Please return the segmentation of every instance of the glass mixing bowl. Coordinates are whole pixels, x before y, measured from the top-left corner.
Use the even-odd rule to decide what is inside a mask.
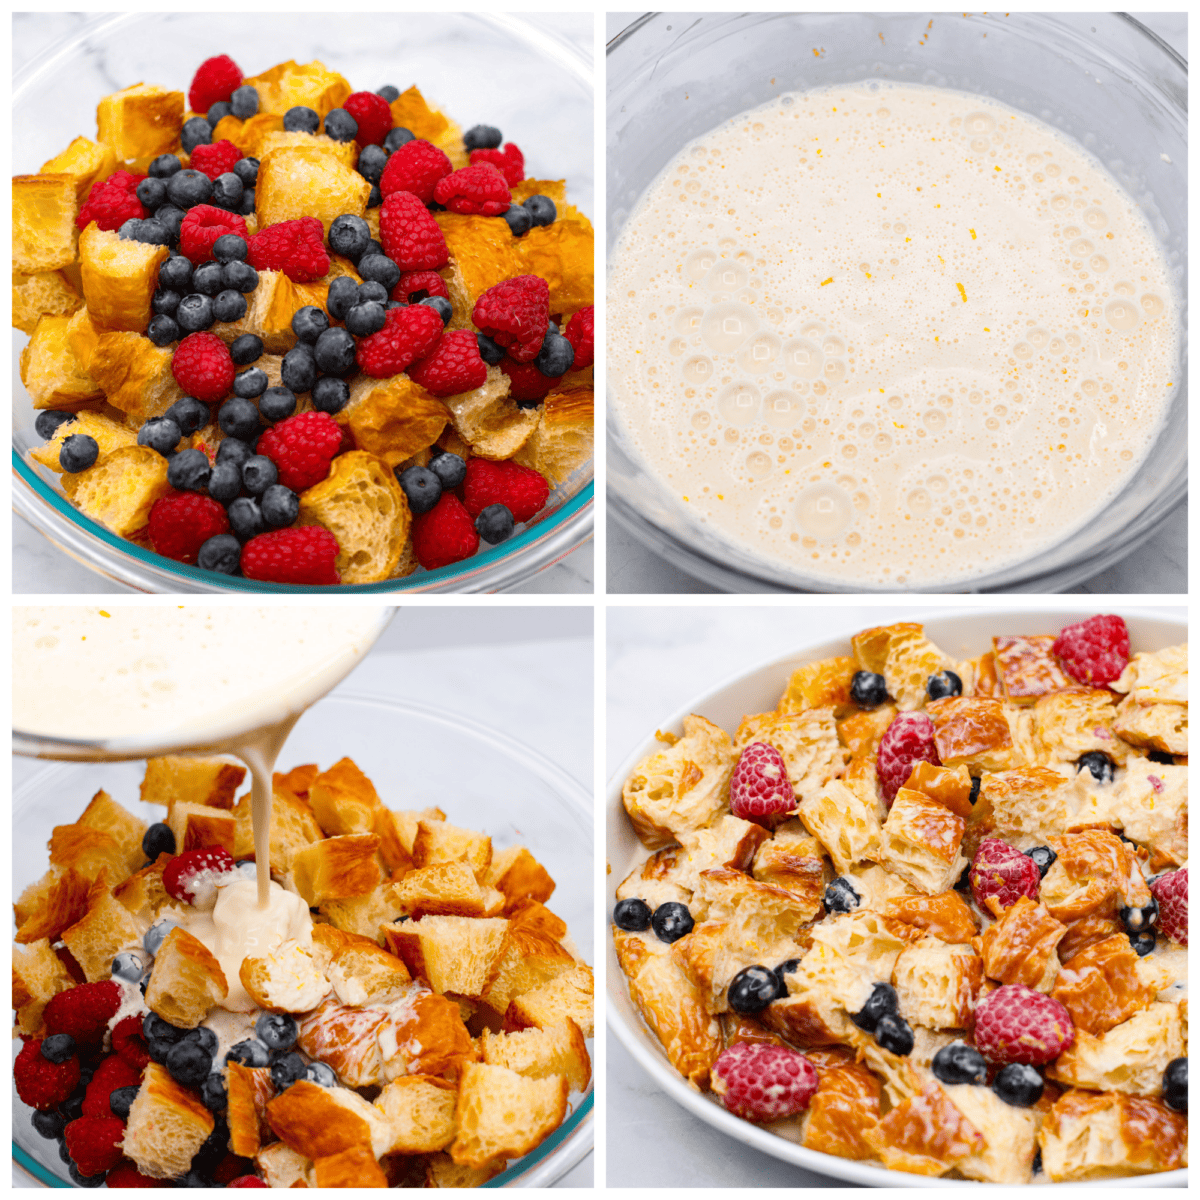
[[[423,807],[437,798],[452,823],[489,833],[496,847],[525,844],[558,883],[549,906],[566,922],[582,958],[593,963],[593,827],[591,791],[539,752],[494,729],[451,712],[351,690],[318,701],[296,724],[278,760],[283,771],[304,762],[332,763],[348,754],[372,781],[384,803],[393,808]],[[130,763],[55,763],[29,776],[14,794],[12,834],[14,895],[41,876],[47,867],[46,844],[55,825],[74,822],[100,787],[141,818],[159,821],[137,799],[144,764]],[[591,1151],[594,1139],[593,1094],[591,1085],[584,1095],[573,1094],[567,1119],[536,1151],[513,1163],[486,1187],[546,1187],[562,1177]],[[39,1137],[30,1123],[31,1111],[13,1092],[13,1161],[44,1185],[72,1187],[54,1142]],[[446,789],[446,768],[453,762],[455,773],[453,796]]]
[[[1128,15],[964,14],[931,14],[670,13],[645,15],[609,43],[607,55],[607,201],[609,254],[639,197],[682,146],[731,117],[786,92],[869,79],[927,84],[990,96],[1061,129],[1094,154],[1139,203],[1166,253],[1182,301],[1186,299],[1187,239],[1187,65],[1169,46]],[[1075,586],[1124,557],[1187,495],[1186,338],[1182,364],[1167,419],[1152,452],[1120,493],[1089,524],[1026,562],[961,582],[922,591],[1056,592]],[[846,591],[844,586],[773,568],[690,521],[634,451],[610,403],[608,416],[607,497],[610,514],[658,555],[716,588],[731,592]],[[897,590],[854,585],[853,591]]]
[[[96,104],[106,93],[142,80],[186,89],[195,67],[207,57],[228,52],[231,46],[250,47],[234,56],[253,73],[285,60],[311,61],[315,56],[358,86],[371,89],[389,81],[402,88],[416,82],[425,96],[466,125],[478,120],[498,126],[525,150],[531,167],[567,180],[572,200],[583,212],[593,212],[593,69],[591,57],[532,19],[505,14],[405,13],[349,18],[340,13],[306,13],[302,22],[282,20],[277,14],[128,13],[94,18],[67,41],[52,46],[17,70],[13,82],[13,173],[32,173],[81,134],[94,136]],[[67,554],[110,579],[142,592],[330,593],[330,589],[259,583],[184,566],[132,544],[83,516],[63,497],[53,474],[27,461],[27,451],[42,444],[16,363],[28,336],[13,330],[13,505],[19,514]],[[566,556],[593,536],[593,469],[589,463],[551,493],[548,505],[528,527],[508,541],[451,566],[375,584],[343,587],[340,592],[496,592],[511,588]]]

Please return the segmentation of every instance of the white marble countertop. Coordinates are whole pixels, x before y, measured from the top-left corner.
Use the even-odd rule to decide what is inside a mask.
[[[417,681],[429,705],[455,711],[533,746],[587,786],[593,777],[593,620],[591,607],[450,607],[439,605],[406,608],[393,620],[374,650],[337,691],[396,692],[399,680]],[[590,1155],[558,1183],[558,1187],[593,1187],[593,1159]],[[35,761],[13,758],[14,789],[43,766]],[[40,1187],[14,1166],[13,1187]]]

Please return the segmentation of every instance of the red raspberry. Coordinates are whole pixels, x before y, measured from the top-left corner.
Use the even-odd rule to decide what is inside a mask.
[[[882,785],[885,802],[889,808],[897,792],[906,782],[916,761],[924,761],[940,766],[940,759],[935,745],[933,723],[926,714],[918,712],[901,712],[894,718],[880,741],[876,767],[878,777]]]
[[[360,147],[372,144],[379,145],[390,131],[394,124],[390,106],[383,98],[372,92],[355,92],[350,95],[342,106],[358,122],[358,132],[355,140]]]
[[[230,1187],[267,1187],[268,1185],[261,1179],[254,1175],[243,1175],[233,1180],[225,1186]]]
[[[147,177],[119,170],[92,185],[85,202],[76,219],[77,228],[83,230],[94,220],[100,229],[108,231],[118,230],[128,219],[145,219],[149,214],[136,195],[136,187]]]
[[[114,1116],[101,1118],[84,1116],[67,1124],[65,1131],[67,1150],[81,1175],[88,1177],[107,1172],[116,1166],[123,1159],[122,1144],[126,1124]]]
[[[463,504],[472,518],[476,517],[486,508],[494,504],[503,504],[512,512],[515,522],[520,523],[531,519],[543,508],[549,493],[549,485],[543,476],[535,470],[509,460],[496,462],[476,457],[468,459],[463,490]]]
[[[43,1039],[27,1039],[14,1064],[14,1080],[19,1097],[28,1106],[41,1111],[47,1111],[67,1100],[80,1081],[80,1064],[77,1056],[73,1055],[60,1064],[53,1064],[40,1053]]]
[[[432,510],[415,518],[413,526],[413,551],[420,565],[429,571],[461,561],[474,553],[478,547],[479,539],[470,516],[456,496],[450,492],[444,492]]]
[[[1068,1049],[1075,1042],[1075,1028],[1067,1010],[1058,1000],[1019,984],[1002,985],[979,1001],[975,1016],[975,1045],[988,1060],[997,1064],[1020,1063],[1036,1066],[1049,1062]]]
[[[518,363],[532,362],[540,350],[546,334],[549,320],[549,287],[545,280],[533,275],[523,275],[501,282],[483,293],[475,304],[472,319],[477,328],[509,351],[510,356]]]
[[[502,172],[490,163],[479,163],[456,171],[438,181],[434,191],[434,199],[453,212],[465,215],[501,216],[511,207],[511,194]]]
[[[435,396],[446,397],[460,394],[483,386],[487,378],[487,366],[479,355],[478,343],[475,334],[465,330],[449,330],[442,334],[431,353],[414,364],[407,371],[410,378]]]
[[[335,566],[340,547],[334,535],[323,527],[314,525],[279,530],[260,534],[247,542],[242,551],[241,566],[246,578],[269,582],[311,586],[338,585],[341,581]]]
[[[128,1160],[124,1160],[107,1174],[106,1185],[109,1189],[139,1187],[143,1188],[150,1187],[161,1188],[164,1184],[163,1180],[147,1176],[140,1173],[135,1164]]]
[[[262,434],[257,445],[257,454],[267,456],[278,467],[280,483],[298,493],[328,477],[331,461],[340,452],[343,430],[329,414],[314,411],[294,415],[274,425]]]
[[[1037,901],[1041,876],[1037,866],[1032,859],[999,839],[989,838],[983,840],[970,868],[969,876],[973,897],[981,909],[997,917],[1024,896]]]
[[[380,236],[386,255],[399,265],[402,271],[435,270],[448,262],[448,251],[442,230],[420,200],[410,192],[399,190],[386,198],[380,208]]]
[[[407,303],[415,303],[411,298],[414,292],[425,291],[430,298],[435,296],[449,299],[449,293],[444,280],[437,272],[429,270],[422,271],[408,271],[403,273],[399,282],[393,290],[390,298]]]
[[[1063,629],[1052,646],[1053,653],[1058,656],[1065,672],[1078,682],[1095,686],[1113,682],[1120,676],[1128,662],[1130,646],[1128,630],[1122,618],[1110,615],[1104,616],[1098,615]]]
[[[57,994],[48,1003],[42,1015],[47,1034],[69,1034],[81,1045],[100,1044],[109,1023],[120,1007],[123,998],[121,988],[112,979],[93,983],[86,983]]]
[[[195,903],[198,897],[202,900],[213,896],[216,880],[235,871],[235,863],[228,851],[219,846],[209,846],[177,855],[167,864],[162,876],[163,889],[175,899],[190,905]]]
[[[424,139],[415,139],[406,143],[393,152],[388,159],[379,183],[380,190],[385,199],[400,190],[416,196],[424,206],[433,201],[435,185],[452,171],[452,165],[444,152]]]
[[[532,363],[517,363],[507,354],[498,366],[509,377],[510,383],[509,395],[515,402],[536,403],[544,399],[561,380],[561,376],[551,377],[545,375]]]
[[[575,350],[575,358],[571,369],[576,371],[585,369],[594,363],[594,306],[589,306],[573,315],[567,325],[564,334]]]
[[[525,178],[525,166],[523,154],[515,143],[505,143],[504,149],[483,149],[471,151],[469,161],[473,164],[482,162],[491,164],[501,171],[510,187],[514,187]]]
[[[243,217],[210,205],[197,205],[188,211],[183,220],[180,230],[180,250],[195,266],[213,260],[212,247],[218,238],[227,234],[235,234],[245,239],[250,239]]]
[[[818,1073],[812,1063],[803,1055],[791,1049],[766,1043],[739,1042],[723,1051],[712,1069],[712,1089],[722,1097],[725,1108],[738,1117],[755,1122],[769,1122],[795,1115],[807,1108],[819,1085]]]
[[[232,94],[242,83],[243,75],[236,63],[227,54],[206,59],[197,70],[189,89],[188,100],[191,111],[205,115],[216,102],[229,100]]]
[[[145,1039],[142,1032],[143,1016],[134,1015],[124,1018],[114,1026],[111,1035],[111,1044],[114,1052],[132,1067],[139,1071],[143,1070],[150,1060]]]
[[[115,1053],[104,1059],[97,1068],[91,1082],[87,1085],[82,1111],[84,1117],[110,1117],[114,1115],[109,1104],[110,1093],[119,1088],[140,1084],[141,1071],[132,1067]]]
[[[195,332],[184,337],[175,349],[172,360],[172,372],[182,391],[207,403],[214,403],[224,398],[232,387],[235,374],[235,369],[228,347],[220,338],[209,332]]]
[[[1173,941],[1184,947],[1188,946],[1188,870],[1187,867],[1160,875],[1149,888],[1159,907],[1159,924],[1162,931]]]
[[[796,809],[796,800],[794,790],[790,782],[785,761],[779,751],[769,743],[755,742],[744,748],[734,769],[730,782],[730,806],[734,816],[772,828],[783,815]]]
[[[321,221],[313,217],[304,217],[294,220],[282,222],[260,231],[248,239],[247,262],[257,270],[281,270],[294,282],[307,283],[321,279],[329,272],[330,262],[324,243],[324,231]]]
[[[197,145],[190,155],[190,167],[202,172],[214,181],[221,175],[233,171],[235,165],[243,156],[241,150],[234,144],[226,139],[213,144]]]
[[[442,335],[443,325],[440,317],[432,307],[421,305],[388,309],[384,328],[359,341],[357,352],[359,366],[365,374],[374,378],[386,378],[403,372],[415,361],[431,352]]]
[[[187,564],[195,564],[201,547],[209,538],[229,531],[228,517],[222,505],[208,496],[195,492],[173,492],[157,500],[151,508],[148,525],[150,540],[156,552],[163,556]]]

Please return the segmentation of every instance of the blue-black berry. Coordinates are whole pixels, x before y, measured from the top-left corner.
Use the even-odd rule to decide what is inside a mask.
[[[574,360],[574,347],[567,339],[555,331],[546,335],[542,347],[534,361],[535,367],[544,375],[551,378],[558,378],[569,370]]]
[[[269,381],[266,372],[260,368],[252,367],[235,375],[233,386],[233,391],[236,396],[251,399],[261,396],[267,389]]]
[[[330,375],[326,375],[317,379],[312,388],[311,397],[314,410],[334,414],[340,412],[350,400],[350,388],[345,379]]]
[[[242,334],[230,346],[230,354],[235,365],[244,366],[257,361],[261,356],[264,350],[264,345],[261,338],[253,334]]]
[[[166,1056],[166,1067],[176,1081],[187,1086],[196,1086],[202,1083],[212,1070],[212,1054],[197,1041],[189,1040],[181,1040],[171,1047]]]
[[[357,172],[373,184],[378,184],[388,159],[388,152],[378,145],[368,145],[361,151],[357,163]]]
[[[214,321],[212,300],[209,296],[196,292],[184,297],[176,310],[174,321],[180,329],[188,333],[203,331],[211,327]]]
[[[248,1039],[234,1045],[226,1055],[225,1062],[233,1061],[247,1067],[264,1067],[268,1065],[270,1058],[270,1052],[264,1044],[254,1039]]]
[[[170,177],[167,186],[167,200],[173,205],[185,211],[198,205],[207,203],[212,193],[212,181],[207,175],[200,171],[188,168],[180,171]]]
[[[182,127],[180,136],[181,146],[184,152],[190,155],[198,145],[211,144],[212,127],[204,117],[197,116],[186,121]]]
[[[1040,1073],[1032,1066],[1016,1063],[1012,1063],[1003,1067],[997,1074],[991,1088],[999,1098],[1009,1105],[1017,1107],[1030,1107],[1040,1099],[1044,1089],[1044,1080]]]
[[[284,355],[281,365],[281,383],[297,395],[311,391],[317,376],[317,366],[313,353],[312,347],[304,343],[299,343]]]
[[[43,1040],[40,1050],[43,1058],[54,1064],[61,1064],[65,1062],[75,1053],[76,1047],[75,1039],[70,1034],[55,1034],[47,1037]]]
[[[557,217],[557,210],[553,200],[546,196],[538,194],[529,197],[522,203],[530,212],[534,226],[545,226],[554,222]]]
[[[148,168],[148,175],[155,178],[168,179],[182,169],[182,163],[179,157],[173,154],[163,154],[152,161]]]
[[[309,107],[297,106],[288,110],[283,117],[283,127],[285,131],[298,132],[317,133],[320,125],[320,118],[317,112]]]
[[[154,218],[148,219],[131,219],[127,221],[120,227],[119,236],[122,240],[129,240],[152,245],[170,245],[172,238],[166,226]]]
[[[230,211],[236,212],[241,202],[244,191],[244,186],[239,176],[233,170],[221,174],[214,180],[210,202],[214,206]]]
[[[160,287],[152,295],[151,308],[157,314],[172,316],[177,309],[182,297],[180,293]]]
[[[161,313],[152,318],[147,329],[147,337],[155,346],[164,347],[178,340],[182,335],[180,327],[175,318]]]
[[[431,510],[437,503],[442,493],[442,483],[437,474],[425,467],[414,465],[397,474],[398,481],[407,498],[410,508],[414,515],[420,515]]]
[[[687,935],[694,926],[694,920],[686,905],[678,902],[666,902],[658,907],[653,914],[652,923],[656,936],[663,942],[672,943]]]
[[[214,321],[229,323],[239,321],[245,316],[248,306],[244,295],[235,289],[227,289],[221,291],[213,300],[212,304]]]
[[[375,302],[386,305],[389,295],[389,290],[381,282],[374,280],[367,280],[358,287],[356,304]]]
[[[201,1086],[201,1100],[209,1110],[215,1112],[221,1112],[227,1109],[228,1103],[227,1089],[220,1073],[211,1072]]]
[[[319,307],[310,305],[300,308],[293,316],[291,326],[293,331],[300,342],[310,344],[315,344],[320,335],[331,327],[329,318],[325,311]]]
[[[293,1018],[286,1014],[281,1014],[264,1012],[257,1017],[255,1024],[255,1034],[270,1049],[276,1051],[288,1050],[295,1044],[299,1032],[297,1024]]]
[[[358,272],[365,282],[374,281],[380,283],[389,295],[399,282],[401,274],[400,268],[393,260],[382,254],[364,254],[358,264]]]
[[[326,374],[344,378],[354,372],[357,366],[356,353],[356,344],[351,334],[344,328],[333,327],[328,329],[319,336],[313,350],[316,366]]]
[[[499,365],[506,353],[504,348],[482,333],[477,333],[476,336],[480,355],[485,363],[492,366]]]
[[[173,255],[160,265],[158,279],[159,287],[168,289],[182,295],[188,294],[195,290],[192,285],[193,267],[189,259],[181,255]]]
[[[927,693],[930,699],[934,700],[961,695],[963,688],[962,681],[959,675],[949,670],[942,670],[929,677],[927,684]]]
[[[257,407],[248,400],[240,397],[233,397],[223,404],[218,413],[218,423],[221,430],[229,436],[241,440],[249,440],[259,429],[259,416]]]
[[[99,453],[98,442],[88,435],[74,434],[66,437],[61,444],[59,452],[59,464],[65,472],[76,473],[91,467],[97,460]]]
[[[278,481],[278,469],[273,461],[265,456],[254,455],[242,465],[242,477],[245,488],[251,495],[260,496],[270,487]]]
[[[194,433],[210,421],[210,411],[208,406],[194,397],[184,396],[169,407],[164,416],[175,422],[184,436]]]
[[[198,566],[202,569],[231,575],[239,569],[240,562],[241,546],[236,536],[229,534],[218,534],[206,540],[200,547],[197,560]]]
[[[396,126],[384,137],[383,146],[389,153],[393,153],[403,145],[415,139],[415,135],[405,127]]]
[[[463,136],[464,147],[469,151],[480,149],[495,149],[500,146],[503,138],[501,130],[495,127],[484,125],[477,125],[468,129]]]
[[[389,105],[399,98],[400,93],[398,88],[392,85],[384,85],[376,90],[376,94],[385,100]]]
[[[1049,846],[1038,846],[1023,852],[1037,865],[1040,874],[1043,879],[1057,858],[1057,854]]]
[[[174,488],[185,491],[199,491],[207,486],[211,472],[211,465],[205,453],[198,449],[185,449],[174,455],[169,461],[167,472],[168,483]]]
[[[53,1110],[44,1112],[35,1110],[32,1115],[31,1122],[36,1132],[42,1137],[49,1140],[53,1140],[62,1136],[66,1123],[65,1117],[59,1112]]]
[[[233,169],[242,181],[245,188],[252,188],[256,185],[260,161],[256,158],[247,156],[235,163]]]
[[[444,297],[436,296],[429,296],[417,302],[421,305],[433,308],[439,315],[445,327],[453,316],[453,310],[450,301]]]
[[[513,236],[521,237],[529,232],[533,224],[533,217],[531,211],[523,205],[512,205],[502,216],[508,225]]]
[[[240,495],[242,488],[241,473],[239,467],[228,461],[224,462],[219,461],[213,467],[209,478],[208,487],[209,496],[220,503],[227,504]]]
[[[294,413],[296,406],[296,397],[290,389],[282,386],[275,386],[265,390],[259,398],[259,411],[263,418],[269,422],[274,423],[285,419]],[[314,406],[315,402],[315,387],[314,389]]]
[[[114,1089],[109,1095],[109,1104],[110,1110],[114,1116],[122,1120],[127,1120],[130,1108],[140,1089],[137,1084]]]
[[[265,488],[260,500],[260,510],[266,524],[273,528],[283,528],[292,525],[299,516],[299,496],[284,485],[276,483]]]
[[[152,176],[148,176],[139,183],[136,189],[136,194],[143,207],[152,212],[160,207],[166,201],[167,191],[166,180]]]
[[[859,671],[852,677],[850,693],[851,698],[860,709],[874,709],[887,701],[887,686],[883,675],[866,671]]]
[[[175,450],[183,436],[180,428],[173,419],[165,415],[148,419],[139,429],[137,439],[139,445],[147,446],[165,457],[171,455]]]
[[[359,285],[351,276],[339,276],[330,283],[327,299],[327,308],[330,316],[338,320],[344,320],[351,309],[359,303]]]
[[[35,430],[40,438],[47,441],[53,438],[58,428],[77,419],[75,414],[58,410],[42,410],[38,415],[35,421]]]
[[[826,909],[830,912],[848,913],[861,905],[861,897],[849,878],[840,875],[827,885],[824,895],[824,902]]]
[[[1103,784],[1111,783],[1115,777],[1115,767],[1113,762],[1105,753],[1098,751],[1093,751],[1082,755],[1076,764],[1077,773],[1086,768],[1097,782]]]
[[[325,1063],[318,1061],[314,1061],[307,1066],[305,1079],[322,1087],[329,1088],[335,1087],[337,1083],[336,1073]]]
[[[243,543],[265,531],[266,525],[259,504],[251,497],[238,497],[229,504],[227,513],[231,528],[239,540]]]
[[[357,263],[371,241],[370,227],[363,218],[355,215],[345,214],[334,219],[330,226],[328,237],[329,246],[332,251]],[[339,276],[338,279],[347,279],[354,282],[349,276]]]
[[[240,261],[231,261],[223,265],[222,276],[224,290],[233,290],[244,295],[253,291],[257,288],[259,280],[258,272],[246,262]]]
[[[985,1084],[987,1077],[987,1065],[982,1055],[976,1048],[959,1041],[955,1041],[939,1049],[934,1056],[931,1064],[934,1075],[942,1082],[950,1084]]]
[[[224,234],[216,239],[212,247],[212,253],[215,260],[223,264],[238,260],[245,260],[248,253],[248,246],[246,240],[237,234]]]
[[[480,512],[474,523],[475,531],[483,541],[493,545],[498,544],[508,539],[514,531],[515,525],[512,511],[502,504],[494,504],[486,507]]]
[[[860,1028],[867,1032],[874,1032],[880,1019],[887,1015],[898,1015],[899,1003],[897,992],[890,984],[878,982],[874,984],[872,992],[863,1008],[858,1013],[850,1014],[852,1021]]]
[[[255,115],[259,108],[259,96],[256,88],[251,85],[244,84],[233,91],[230,100],[233,115],[244,121]]]
[[[650,925],[653,913],[647,903],[641,899],[631,898],[618,901],[613,910],[613,923],[620,929],[632,932],[646,930]]]
[[[442,453],[431,459],[429,469],[441,479],[443,490],[449,490],[460,486],[466,478],[466,462],[461,456],[450,453]]]
[[[210,297],[215,296],[224,289],[224,281],[222,264],[215,262],[207,262],[196,267],[193,273],[192,285],[194,292]]]
[[[342,142],[352,142],[358,134],[358,123],[351,114],[344,109],[338,108],[330,111],[324,119],[324,133],[335,141]]]
[[[1167,1106],[1178,1112],[1187,1114],[1188,1108],[1188,1061],[1186,1056],[1170,1060],[1163,1074],[1163,1097]]]
[[[223,118],[232,114],[232,104],[228,101],[218,101],[211,106],[205,115],[206,119],[211,127],[215,129],[216,126]]]
[[[758,1013],[781,995],[779,978],[773,970],[761,965],[751,965],[735,975],[728,988],[728,1001],[731,1009],[739,1013],[750,1015]]]
[[[385,311],[382,304],[375,301],[357,304],[345,314],[345,328],[356,337],[367,337],[381,330],[386,322]]]
[[[887,1013],[879,1018],[874,1031],[877,1043],[884,1049],[896,1055],[905,1056],[912,1052],[915,1042],[915,1036],[909,1024],[897,1014]]]
[[[218,444],[216,459],[217,465],[228,464],[237,468],[240,475],[240,467],[254,452],[253,448],[244,440],[234,437],[227,437]]]

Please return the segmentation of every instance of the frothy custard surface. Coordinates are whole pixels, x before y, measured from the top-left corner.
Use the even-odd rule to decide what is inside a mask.
[[[1094,157],[1046,124],[983,97],[923,86],[866,84],[787,95],[735,118],[684,148],[640,199],[609,266],[607,361],[610,399],[632,445],[690,518],[770,564],[838,583],[910,587],[966,579],[1018,562],[1054,544],[1100,511],[1146,458],[1178,384],[1179,306],[1166,260],[1136,205]]]

